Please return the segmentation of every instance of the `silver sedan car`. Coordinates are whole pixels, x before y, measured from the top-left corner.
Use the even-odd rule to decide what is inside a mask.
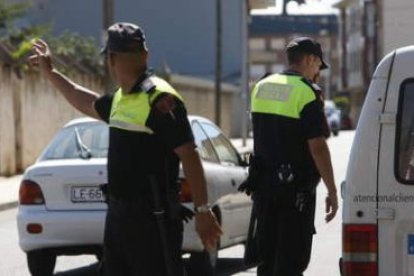
[[[60,255],[94,254],[101,258],[105,215],[107,207],[104,196],[100,187],[107,181],[106,169],[108,145],[108,126],[102,122],[87,118],[83,118],[71,121],[58,132],[34,164],[26,170],[20,189],[18,213],[17,217],[20,248],[27,254],[28,267],[32,275],[49,275],[53,273],[56,257]],[[219,249],[242,243],[246,240],[251,206],[250,198],[236,190],[247,174],[245,163],[231,143],[214,124],[205,118],[190,116],[189,118],[203,165],[208,185],[209,202],[221,225],[224,233],[218,244]],[[183,248],[183,253],[190,253],[190,263],[199,267],[214,267],[217,257],[217,252],[206,253],[194,229],[194,223],[192,220],[185,225]],[[181,170],[180,175],[182,204],[192,209],[191,184],[187,182]]]

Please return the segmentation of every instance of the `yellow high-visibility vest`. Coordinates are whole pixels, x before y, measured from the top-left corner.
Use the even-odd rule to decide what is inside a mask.
[[[154,100],[162,93],[168,93],[173,95],[182,101],[183,101],[182,97],[179,94],[172,86],[162,79],[156,76],[152,76],[144,81],[143,91],[136,91],[125,93],[120,87],[115,94],[113,99],[110,116],[109,126],[125,130],[136,132],[141,132],[149,134],[154,134],[153,130],[149,128],[146,124],[148,118],[151,110],[151,106]]]
[[[251,96],[251,112],[256,113],[262,113],[283,116],[296,119],[300,119],[300,114],[305,106],[316,99],[315,93],[311,87],[303,81],[303,76],[277,74],[273,74],[259,81],[253,88]]]

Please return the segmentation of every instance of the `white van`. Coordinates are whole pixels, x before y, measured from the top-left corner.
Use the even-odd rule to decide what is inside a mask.
[[[346,177],[346,181],[342,184],[343,208],[342,274],[346,276],[407,276],[414,275],[414,46],[399,49],[386,56],[378,66],[371,82],[358,125],[353,144]]]

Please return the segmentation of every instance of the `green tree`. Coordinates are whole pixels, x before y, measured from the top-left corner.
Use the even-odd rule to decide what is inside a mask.
[[[0,0],[0,38],[1,62],[15,68],[24,67],[25,63],[21,60],[31,49],[30,39],[42,34],[47,30],[43,27],[35,26],[24,28],[20,28],[15,24],[16,20],[22,17],[30,6],[29,2],[13,3],[9,1]]]
[[[25,14],[25,13],[29,6],[30,6],[28,2],[20,3],[10,3],[3,0],[0,0],[0,28],[4,30],[8,28],[11,23],[17,18],[18,18]]]
[[[77,33],[67,31],[56,37],[48,35],[45,38],[53,50],[53,52],[57,59],[59,69],[65,72],[70,73],[75,71],[90,74],[96,75],[100,77],[104,77],[104,60],[100,53],[95,41],[93,38],[86,38]]]
[[[76,33],[66,32],[56,37],[51,35],[51,28],[47,25],[43,25],[20,27],[16,24],[17,20],[25,16],[31,6],[29,2],[17,3],[10,3],[10,1],[0,0],[0,62],[14,68],[19,75],[21,70],[27,69],[26,60],[31,53],[32,45],[32,41],[37,38],[44,38],[51,46],[56,57],[58,68],[67,73],[77,72],[90,74],[100,76],[104,75],[103,61],[99,54],[95,41],[91,38],[86,38]]]

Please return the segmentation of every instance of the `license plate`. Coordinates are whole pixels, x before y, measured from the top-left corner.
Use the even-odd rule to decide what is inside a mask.
[[[77,187],[72,187],[71,190],[71,201],[75,203],[90,202],[103,202],[105,199],[104,195],[100,187],[94,186],[79,186]]]

